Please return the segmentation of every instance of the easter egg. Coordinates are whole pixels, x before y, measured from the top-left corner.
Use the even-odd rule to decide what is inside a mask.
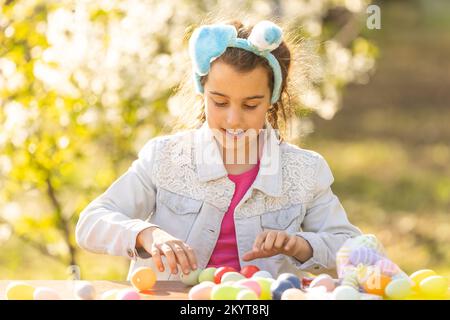
[[[393,280],[386,286],[385,291],[385,296],[391,299],[398,300],[403,299],[410,295],[412,290],[411,289],[412,287],[410,281],[407,279],[397,279]]]
[[[263,270],[255,272],[252,276],[252,278],[269,278],[273,279],[273,277],[268,271]]]
[[[24,282],[11,282],[8,286],[6,290],[6,298],[9,300],[33,300],[33,296],[35,289],[34,287]]]
[[[243,279],[236,282],[235,285],[248,288],[249,289],[255,292],[258,297],[260,296],[261,292],[261,287],[259,283],[255,280],[245,278],[247,279]]]
[[[110,289],[112,290],[108,290],[103,293],[102,292],[101,299],[104,300],[116,300],[117,293],[121,290],[118,289]]]
[[[116,295],[116,300],[141,300],[139,293],[138,293],[133,289],[122,289],[124,290],[119,290]]]
[[[383,297],[380,295],[365,293],[361,293],[360,298],[360,300],[383,300]]]
[[[301,290],[297,288],[289,288],[283,292],[281,296],[281,300],[306,300],[306,294]]]
[[[438,274],[434,271],[430,269],[423,269],[415,272],[410,275],[410,278],[414,283],[413,289],[417,290],[420,289],[419,286],[421,281],[428,277],[437,275]]]
[[[419,285],[420,291],[424,294],[428,296],[436,297],[440,297],[444,296],[447,292],[448,288],[448,279],[442,276],[434,275],[435,276],[430,276],[422,280]]]
[[[323,286],[320,286],[316,287],[309,287],[306,291],[307,300],[329,300],[333,298],[333,296],[330,297],[331,293],[328,293],[326,288]]]
[[[351,250],[348,246],[344,246],[340,248],[336,255],[336,260],[337,268],[340,269],[341,267],[350,264],[349,259],[351,251]]]
[[[34,292],[33,296],[34,300],[61,300],[61,296],[60,295],[55,289],[43,287],[37,287],[34,291]]]
[[[217,268],[214,274],[214,282],[217,284],[221,283],[221,279],[224,273],[225,274],[227,272],[236,272],[236,270],[234,268],[230,267],[221,267]]]
[[[214,286],[211,291],[211,300],[235,300],[237,296],[237,295],[241,289],[232,286],[227,284],[219,284],[215,286]]]
[[[334,299],[337,300],[359,300],[361,295],[357,290],[350,286],[338,286],[333,292],[332,294]]]
[[[204,281],[199,284],[198,284],[191,288],[188,294],[188,299],[191,300],[210,300],[211,298],[211,292],[213,288],[215,285],[215,283],[211,281]]]
[[[259,299],[257,294],[253,291],[249,289],[243,289],[239,291],[236,297],[236,300],[257,300]]]
[[[227,272],[222,275],[221,282],[235,282],[241,280],[246,279],[246,277],[240,273],[236,272]]]
[[[275,280],[271,278],[261,278],[255,277],[257,278],[253,278],[257,281],[261,288],[260,299],[263,300],[271,300],[272,298],[271,289],[271,285]]]
[[[301,280],[302,289],[303,288],[308,288],[310,284],[314,278],[312,277],[303,277]]]
[[[217,268],[213,267],[209,267],[201,271],[198,277],[199,283],[206,281],[209,281],[214,282],[214,274]]]
[[[293,284],[294,288],[300,289],[301,287],[301,282],[299,278],[294,274],[290,273],[283,273],[278,276],[277,280],[285,280],[289,281]]]
[[[270,288],[273,300],[281,300],[281,296],[284,291],[290,288],[294,288],[294,286],[291,281],[285,280],[277,280],[272,283]]]
[[[139,291],[141,291],[148,290],[152,288],[156,282],[156,275],[154,271],[149,267],[138,267],[133,273],[131,277],[131,283],[134,288]]]
[[[247,278],[253,277],[252,276],[252,275],[261,270],[256,266],[252,265],[248,265],[241,268],[240,273],[246,277]]]
[[[391,278],[385,275],[377,273],[372,273],[362,285],[363,289],[366,293],[378,295],[383,296],[385,292],[385,289],[387,286],[392,280]]]
[[[354,250],[350,253],[349,260],[352,265],[357,266],[358,264],[371,265],[376,264],[374,263],[381,259],[381,256],[374,250],[370,248],[365,247],[361,247]]]
[[[379,269],[379,272],[389,277],[391,277],[398,273],[400,270],[400,269],[395,263],[388,259],[384,258],[382,258],[375,263],[375,267]]]
[[[196,270],[192,270],[187,274],[182,273],[180,277],[181,278],[181,282],[189,286],[193,286],[199,283],[199,276],[202,271],[203,270],[197,269]]]
[[[326,288],[327,292],[333,292],[336,286],[334,281],[332,277],[330,275],[326,274],[321,274],[312,280],[309,287],[313,288],[314,287],[323,286]]]
[[[94,300],[96,296],[96,291],[94,287],[90,282],[86,281],[81,281],[75,284],[74,293],[77,298],[83,300]]]

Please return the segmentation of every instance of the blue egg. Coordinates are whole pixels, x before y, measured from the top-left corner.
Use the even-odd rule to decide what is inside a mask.
[[[287,280],[291,282],[295,288],[300,289],[301,289],[301,282],[299,278],[294,274],[290,273],[283,273],[278,276],[277,280]]]
[[[294,288],[294,286],[290,281],[286,280],[276,280],[271,284],[271,288],[272,299],[275,300],[281,300],[281,297],[284,291],[290,288]]]

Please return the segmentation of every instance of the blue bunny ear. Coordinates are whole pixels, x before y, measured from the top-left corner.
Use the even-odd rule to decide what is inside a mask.
[[[211,61],[224,53],[229,44],[231,44],[237,36],[237,32],[234,26],[228,25],[207,25],[198,28],[194,31],[189,41],[189,51],[193,64],[194,70],[200,77],[209,73]]]
[[[282,29],[274,23],[268,20],[264,20],[256,24],[253,28],[251,33],[248,38],[248,42],[261,51],[271,51],[277,48],[281,44],[282,40]]]

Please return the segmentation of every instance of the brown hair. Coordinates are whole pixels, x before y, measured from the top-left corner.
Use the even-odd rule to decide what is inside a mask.
[[[290,47],[297,50],[301,41],[292,34],[288,34],[284,31],[283,40],[279,47],[271,51],[280,64],[282,75],[282,80],[280,96],[279,100],[271,106],[267,113],[267,119],[274,129],[278,129],[281,138],[288,129],[288,122],[295,113],[294,105],[301,105],[298,101],[298,93],[300,87],[297,83],[293,84],[290,75],[292,72],[292,62],[299,60],[293,56],[297,51],[293,52]],[[193,90],[192,69],[189,62],[189,68],[187,65],[185,78],[176,89],[174,97],[179,97],[173,102],[176,104],[183,104],[183,112],[174,123],[167,124],[171,131],[175,131],[184,128],[193,128],[200,127],[206,120],[205,107],[200,96],[193,96]],[[266,59],[246,50],[232,47],[228,47],[224,53],[217,59],[213,62],[220,60],[232,66],[238,71],[247,72],[252,70],[257,67],[261,66],[268,71],[270,92],[273,91],[274,78],[272,69]],[[249,25],[245,26],[240,20],[226,20],[219,22],[232,25],[236,28],[239,38],[248,38],[254,25]],[[306,83],[302,70],[298,70],[298,63],[296,62],[295,75],[296,79]],[[186,30],[184,39],[186,44],[197,25],[188,27]],[[207,75],[201,78],[201,83],[204,85],[207,79]],[[192,106],[194,110],[190,109]]]

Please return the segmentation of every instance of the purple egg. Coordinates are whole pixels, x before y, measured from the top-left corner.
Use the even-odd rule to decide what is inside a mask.
[[[352,265],[357,266],[358,264],[369,265],[373,265],[379,260],[382,258],[376,251],[370,248],[364,247],[360,247],[360,248],[353,250],[350,255],[349,259]]]

